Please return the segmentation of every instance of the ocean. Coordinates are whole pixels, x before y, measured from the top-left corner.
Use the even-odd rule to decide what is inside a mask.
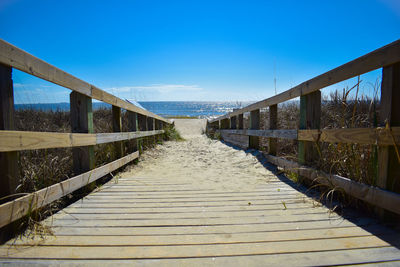
[[[156,101],[152,102],[148,101],[144,102],[139,101],[140,105],[151,112],[166,117],[172,117],[176,116],[183,117],[191,117],[208,118],[218,116],[242,107],[247,106],[253,102],[215,102],[193,101]],[[69,111],[69,103],[48,103],[44,104],[16,104],[15,109],[32,109],[48,111]],[[93,102],[93,108],[94,110],[102,108],[111,108],[111,105],[103,102]]]

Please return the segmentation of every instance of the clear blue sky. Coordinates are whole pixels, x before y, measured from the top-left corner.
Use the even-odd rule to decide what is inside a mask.
[[[123,98],[133,98],[139,100],[211,100],[254,101],[274,95],[274,64],[276,69],[277,89],[278,93],[355,58],[400,38],[400,0],[366,0],[302,1],[298,0],[266,1],[114,1],[42,1],[0,0],[0,38],[5,40],[78,77]],[[50,84],[15,70],[14,77],[16,102],[67,102],[69,90]]]

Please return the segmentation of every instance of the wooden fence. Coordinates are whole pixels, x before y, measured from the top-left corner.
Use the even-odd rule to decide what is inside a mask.
[[[337,188],[341,188],[347,193],[357,198],[389,211],[400,214],[400,196],[392,186],[394,182],[398,185],[400,181],[400,161],[398,145],[400,141],[400,109],[399,105],[400,101],[400,39],[392,43],[318,76],[275,96],[255,103],[209,121],[207,129],[220,131],[221,135],[230,134],[241,136],[248,136],[248,146],[255,149],[259,149],[259,137],[268,137],[268,152],[266,156],[269,161],[276,165],[293,171],[306,178]],[[380,122],[382,127],[374,128],[320,129],[321,105],[321,89],[334,84],[360,75],[382,67],[381,103]],[[370,144],[378,146],[378,173],[376,187],[357,182],[337,175],[331,175],[307,166],[312,161],[318,156],[313,146],[320,142]],[[300,124],[298,129],[285,130],[277,129],[278,113],[278,104],[300,96]],[[298,162],[293,162],[276,156],[277,150],[277,138],[291,139],[298,140]],[[261,108],[269,108],[269,130],[260,130],[260,112]],[[243,129],[243,116],[245,112],[250,112],[250,124],[249,129]]]
[[[35,192],[13,200],[0,205],[0,228],[24,216],[30,212],[46,205],[104,176],[139,157],[139,151],[124,156],[122,141],[152,136],[149,142],[155,142],[155,137],[163,133],[164,125],[171,123],[164,118],[150,112],[112,95],[59,69],[0,39],[0,177],[0,197],[5,197],[14,194],[17,186],[18,178],[18,151],[24,150],[72,147],[74,173],[79,175]],[[70,118],[72,133],[35,132],[27,131],[15,131],[12,67],[32,75],[72,90],[70,97]],[[112,117],[113,133],[93,133],[92,99],[96,99],[112,105]],[[94,145],[113,142],[118,159],[95,169]],[[122,132],[121,109],[125,109],[129,120],[129,132]]]

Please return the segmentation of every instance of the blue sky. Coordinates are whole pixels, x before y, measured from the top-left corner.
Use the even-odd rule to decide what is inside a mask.
[[[364,54],[400,38],[400,0],[329,1],[288,0],[276,1],[131,1],[42,1],[0,0],[0,37],[30,53],[82,79],[123,98],[131,98],[141,101],[183,100],[250,101],[260,100],[274,95],[274,76],[276,80],[278,93]],[[15,96],[16,103],[68,102],[70,91],[14,70]],[[372,82],[381,74],[377,71],[362,78],[368,91],[367,81]],[[340,88],[346,85],[342,83],[331,88]]]

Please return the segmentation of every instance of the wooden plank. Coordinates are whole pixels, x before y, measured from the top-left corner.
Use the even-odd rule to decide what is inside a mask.
[[[250,129],[253,130],[259,130],[260,128],[260,110],[259,109],[251,111],[250,116]],[[257,149],[257,151],[260,147],[259,146],[259,137],[257,136],[249,136],[249,148]]]
[[[316,251],[314,252],[336,250],[345,248],[349,249],[386,247],[392,247],[389,243],[375,236],[364,236],[366,237],[333,238],[328,241],[324,239],[269,242],[263,243],[247,243],[203,245],[199,247],[198,245],[173,246],[155,246],[123,247],[104,246],[88,247],[79,246],[73,247],[67,247],[47,246],[28,248],[14,247],[0,247],[0,257],[29,258],[34,258],[39,256],[41,258],[59,258],[66,259],[71,258],[112,259],[127,258],[125,259],[154,258],[173,258],[217,256],[246,255],[271,255],[279,253],[294,253]]]
[[[121,108],[117,106],[112,105],[112,120],[113,132],[118,132],[116,133],[122,132],[122,127]],[[122,142],[115,142],[114,145],[115,153],[116,151],[115,159],[117,159],[123,156],[124,154],[124,147]]]
[[[34,193],[32,193],[7,203],[0,205],[0,227],[4,226],[26,215],[31,212],[48,204],[102,177],[135,159],[139,156],[138,152],[135,152],[120,159],[74,177],[40,190]]]
[[[161,217],[150,219],[123,219],[117,220],[113,219],[109,220],[105,219],[90,220],[72,219],[64,220],[58,219],[52,222],[52,227],[62,227],[66,226],[73,227],[138,227],[171,226],[190,226],[213,225],[225,225],[250,224],[274,224],[292,222],[297,222],[299,223],[307,221],[329,221],[336,223],[343,220],[341,216],[336,217],[325,213],[323,214],[310,214],[290,215],[284,216],[280,215],[264,217],[248,217],[246,216],[229,218],[229,219],[221,217],[215,218],[198,217],[178,218],[159,218]]]
[[[312,93],[306,95],[302,95],[300,99],[300,122],[299,129],[320,129],[321,107],[321,93],[319,90]],[[315,142],[304,141],[300,141],[298,144],[298,160],[300,164],[304,164],[308,165],[311,164],[319,158],[316,147],[319,144]]]
[[[157,131],[133,132],[109,133],[88,134],[78,133],[64,133],[42,132],[18,131],[0,131],[0,152],[11,151],[16,151],[37,149],[56,148],[74,147],[87,146],[112,142],[123,141],[145,137],[164,133],[162,129]]]
[[[93,259],[89,260],[81,259],[74,259],[70,260],[60,259],[14,259],[0,259],[0,262],[6,265],[29,267],[35,264],[42,266],[58,266],[56,265],[67,266],[81,265],[88,266],[126,266],[130,265],[143,266],[191,266],[195,267],[208,266],[257,266],[261,267],[266,265],[273,266],[311,266],[321,266],[358,265],[365,263],[372,263],[391,266],[398,264],[398,249],[393,247],[382,247],[378,248],[369,248],[341,250],[292,253],[273,254],[267,255],[243,255],[239,257],[233,255],[222,257],[200,257],[169,259],[129,259],[125,260],[119,259]]]
[[[393,127],[389,128],[381,127],[376,128],[353,128],[333,129],[311,130],[298,130],[298,140],[310,141],[314,142],[318,141],[322,142],[337,143],[348,143],[365,144],[384,145],[391,146],[395,144],[400,144],[400,127]]]
[[[277,113],[278,107],[276,103],[275,105],[269,106],[269,128],[270,130],[274,130],[278,128],[278,120]],[[276,155],[277,151],[277,139],[275,138],[268,138],[268,153],[271,155]]]
[[[293,139],[297,139],[297,134],[298,130],[295,129],[291,130],[254,130],[250,129],[236,130],[222,129],[224,130],[217,130],[217,132],[223,133],[240,135],[253,136],[263,137],[274,138]]]
[[[0,63],[0,130],[15,130],[14,107],[14,100],[12,75],[12,71],[11,67],[5,66]],[[0,156],[0,198],[14,194],[16,188],[18,184],[18,154],[15,152],[5,152],[1,151]],[[0,139],[0,143],[4,140]]]
[[[394,64],[400,61],[400,39],[362,56],[327,72],[302,83],[288,90],[270,98],[260,101],[238,110],[229,113],[212,120],[211,122],[243,113],[277,104],[294,98],[314,92],[318,90],[337,83],[376,69]]]
[[[372,236],[372,233],[377,234],[396,234],[395,232],[381,226],[375,225],[371,227],[367,227],[368,231],[359,227],[354,227],[330,229],[311,229],[292,231],[282,231],[258,233],[242,233],[218,234],[188,235],[176,235],[172,239],[170,235],[140,236],[133,236],[129,235],[121,236],[92,236],[89,238],[86,236],[56,236],[58,237],[46,236],[45,241],[41,238],[16,240],[13,244],[27,246],[119,246],[132,246],[169,245],[219,244],[246,243],[262,243],[282,241],[286,241],[322,239]]]
[[[74,133],[94,133],[93,123],[92,100],[90,97],[74,91],[70,95],[70,115],[71,131]],[[73,158],[73,166],[74,174],[78,174],[86,172],[92,169],[94,169],[95,165],[94,146],[81,146],[83,147],[72,148]]]
[[[246,211],[218,212],[205,211],[201,212],[159,213],[130,213],[121,208],[119,213],[114,212],[110,213],[102,213],[92,212],[84,213],[74,212],[74,209],[70,209],[68,215],[62,214],[57,214],[52,217],[60,221],[74,221],[78,220],[85,221],[95,221],[102,220],[106,221],[115,220],[119,221],[124,220],[130,221],[135,220],[174,220],[178,223],[182,220],[194,219],[225,218],[227,222],[234,218],[255,218],[265,216],[266,212],[265,210],[259,211]],[[282,204],[282,208],[277,210],[268,210],[268,217],[279,216],[292,216],[293,218],[303,216],[326,215],[326,209],[311,208],[308,210],[302,210],[286,209],[285,211]]]
[[[329,221],[316,221],[294,222],[281,223],[259,224],[244,224],[222,225],[209,225],[187,226],[176,226],[134,227],[125,228],[97,226],[95,227],[82,227],[76,226],[70,227],[66,226],[58,228],[53,228],[57,236],[66,235],[85,235],[90,236],[103,235],[107,236],[112,235],[147,236],[158,235],[194,235],[213,234],[236,233],[253,233],[260,232],[265,233],[283,231],[299,231],[311,229],[332,229],[352,227],[362,227],[364,228],[372,224],[374,224],[372,220],[363,218],[356,221],[356,224],[347,220],[343,220],[339,222]]]
[[[264,156],[272,163],[285,169],[290,170],[315,182],[332,187],[332,186],[343,189],[347,194],[371,204],[395,213],[400,214],[400,194],[394,193],[377,187],[369,186],[365,184],[356,182],[356,181],[337,175],[330,175],[318,170],[281,158],[269,155]]]

